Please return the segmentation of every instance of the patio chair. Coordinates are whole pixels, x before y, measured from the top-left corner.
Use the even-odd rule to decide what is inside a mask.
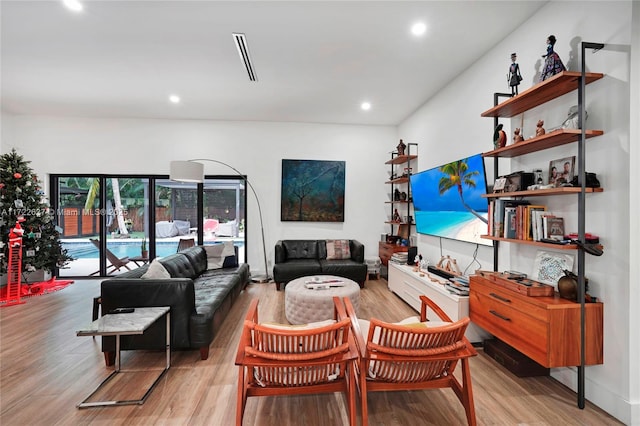
[[[108,274],[113,272],[118,271],[123,267],[127,269],[127,270],[131,270],[128,265],[127,265],[130,261],[128,257],[119,258],[114,254],[110,250],[106,249],[106,255],[111,265],[107,267],[107,275]],[[101,299],[99,296],[93,298],[92,320],[93,318],[94,322],[99,316],[99,311],[101,303]],[[90,239],[91,243],[93,243],[100,251],[100,242],[96,239]],[[93,275],[97,274],[101,271],[99,270],[89,275]],[[112,270],[110,271],[108,270],[111,266]]]
[[[195,239],[193,238],[181,238],[178,243],[177,252],[181,252],[181,251],[191,247],[195,246]]]
[[[205,236],[212,237],[214,236],[219,224],[219,221],[215,219],[205,219],[203,222],[203,232]]]
[[[301,326],[262,324],[258,322],[258,298],[251,301],[244,323],[235,363],[239,368],[237,402],[236,425],[241,426],[248,397],[256,396],[298,395],[322,393],[344,392],[347,397],[350,425],[356,425],[356,395],[353,365],[358,356],[357,349],[351,333],[350,322],[338,297],[334,297],[335,320]]]
[[[107,248],[105,248],[107,258],[111,265],[107,267],[107,269],[112,268],[111,271],[107,270],[107,274],[109,274],[119,270],[124,267],[128,270],[131,270],[127,264],[130,262],[129,257],[119,258],[114,254]],[[96,239],[90,239],[90,240],[100,251],[100,242]],[[89,275],[94,275],[100,272],[99,270]]]
[[[351,320],[355,338],[360,354],[356,373],[359,377],[358,383],[361,396],[362,422],[363,426],[368,425],[367,402],[367,392],[380,391],[416,390],[434,388],[451,388],[464,407],[468,424],[476,426],[476,421],[469,363],[469,358],[478,354],[464,334],[470,321],[469,317],[453,322],[439,306],[425,296],[420,296],[422,304],[420,317],[394,324],[384,322],[374,318],[369,321],[358,320],[351,302],[348,298],[344,298],[345,308]],[[427,308],[431,308],[441,321],[427,322]],[[459,361],[462,366],[462,384],[454,376],[454,371]]]

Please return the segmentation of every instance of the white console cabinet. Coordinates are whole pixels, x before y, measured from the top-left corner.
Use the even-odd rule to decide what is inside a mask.
[[[444,288],[445,279],[436,275],[423,271],[424,277],[414,271],[413,267],[389,262],[388,275],[388,283],[389,289],[396,294],[419,313],[421,306],[419,295],[425,295],[439,305],[453,321],[469,316],[469,297],[452,294]],[[480,342],[490,336],[471,322],[465,336],[472,342]],[[438,319],[433,312],[429,312],[428,318],[433,321]],[[432,279],[439,281],[434,283]]]

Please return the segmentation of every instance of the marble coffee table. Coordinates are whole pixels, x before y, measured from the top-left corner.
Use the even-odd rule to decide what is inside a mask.
[[[170,367],[170,307],[148,307],[144,308],[134,308],[134,311],[129,313],[107,314],[92,322],[88,327],[76,331],[77,336],[115,336],[116,340],[115,369],[107,378],[102,381],[94,391],[76,407],[81,408],[120,405],[143,404],[147,397]],[[149,327],[163,316],[166,318],[166,366],[147,390],[142,398],[137,400],[116,400],[87,402],[92,396],[121,371],[120,364],[120,336],[143,334]]]
[[[326,275],[318,275],[316,276],[307,276],[290,281],[285,288],[285,315],[290,324],[305,324],[334,318],[334,309],[333,296],[349,297],[357,313],[360,300],[360,287],[355,281],[341,277]],[[307,289],[307,284],[323,283],[330,287],[321,289]]]

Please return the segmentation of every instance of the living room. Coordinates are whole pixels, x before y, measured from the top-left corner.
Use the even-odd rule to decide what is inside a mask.
[[[272,269],[275,242],[282,239],[355,238],[364,244],[366,258],[377,257],[380,235],[388,232],[388,187],[389,169],[383,165],[400,140],[417,144],[417,172],[464,157],[493,149],[493,122],[479,114],[493,106],[493,92],[508,92],[506,77],[510,53],[517,51],[523,79],[521,92],[537,83],[535,74],[549,34],[557,36],[556,50],[570,70],[580,70],[579,41],[602,42],[607,46],[597,53],[587,52],[587,70],[604,73],[605,77],[587,88],[587,106],[590,127],[604,129],[604,135],[588,143],[586,169],[596,173],[605,191],[587,198],[587,231],[599,235],[605,251],[602,257],[587,256],[586,274],[590,282],[590,292],[604,303],[604,364],[586,368],[586,399],[626,424],[640,424],[640,365],[636,353],[640,345],[640,336],[633,331],[640,317],[632,302],[638,300],[640,272],[637,247],[632,243],[640,234],[639,199],[635,188],[640,178],[636,167],[640,156],[633,141],[640,136],[638,127],[640,82],[640,5],[636,2],[567,2],[553,1],[534,4],[529,15],[492,45],[477,53],[477,59],[462,71],[454,73],[432,94],[401,117],[391,117],[385,122],[349,124],[332,121],[301,122],[295,117],[283,121],[201,118],[164,119],[171,114],[165,111],[152,118],[65,114],[64,102],[57,108],[23,109],[20,103],[7,104],[7,82],[3,77],[1,154],[17,148],[45,183],[47,174],[110,173],[168,175],[170,161],[209,157],[232,165],[248,176],[259,195],[264,218],[268,265]],[[345,221],[340,223],[280,222],[280,168],[283,159],[337,160],[346,162],[345,195]],[[444,254],[456,258],[459,265],[476,269],[493,269],[492,248],[477,245],[421,235],[416,238],[419,252],[434,264]],[[549,129],[560,124],[576,100],[575,93],[527,113],[523,127],[525,138],[532,137],[537,119],[545,117]],[[502,169],[521,170],[546,169],[550,160],[576,155],[575,144],[502,162]],[[264,273],[256,200],[248,197],[247,257],[253,273]],[[535,247],[504,245],[500,252],[499,267],[531,273]],[[575,368],[553,369],[552,377],[575,391]],[[554,211],[575,215],[577,200],[563,200],[549,201]],[[5,21],[13,18],[2,4],[3,68],[7,67]],[[464,3],[458,13],[471,16],[483,3]],[[283,100],[274,93],[264,98],[276,109]],[[206,163],[205,173],[224,174],[229,171]],[[521,126],[519,117],[503,121],[511,130]],[[307,97],[321,96],[325,88],[310,88]],[[315,5],[319,11],[331,15],[330,5]],[[384,106],[384,99],[372,100],[372,110]],[[151,78],[155,71],[149,70],[147,75],[129,78]],[[572,231],[578,227],[575,217],[569,224]],[[473,34],[464,34],[466,43],[473,41]],[[436,57],[433,62],[449,61],[448,57]],[[505,22],[511,20],[507,12],[500,18]],[[241,29],[251,37],[251,28]],[[615,163],[616,173],[608,171]],[[452,44],[450,55],[457,55]]]

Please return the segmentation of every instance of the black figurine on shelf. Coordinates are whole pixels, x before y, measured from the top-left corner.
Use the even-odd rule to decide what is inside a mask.
[[[503,129],[503,124],[498,124],[495,129],[494,132],[494,139],[493,137],[494,144],[494,148],[496,149],[504,147],[506,144],[507,136],[506,138],[506,133]]]
[[[523,78],[520,73],[519,65],[516,61],[517,57],[516,53],[512,53],[511,56],[512,64],[510,65],[507,80],[511,88],[511,92],[512,96],[518,95],[518,87]]]
[[[566,69],[559,56],[554,50],[556,39],[554,35],[550,35],[547,39],[547,53],[541,57],[546,58],[540,78],[540,82],[541,82],[561,72],[566,71]]]
[[[398,145],[397,146],[397,151],[399,156],[404,156],[405,154],[406,143],[405,145],[402,139],[400,139],[400,141]]]
[[[401,217],[397,209],[395,209],[393,217],[393,221],[396,222],[401,222]]]

